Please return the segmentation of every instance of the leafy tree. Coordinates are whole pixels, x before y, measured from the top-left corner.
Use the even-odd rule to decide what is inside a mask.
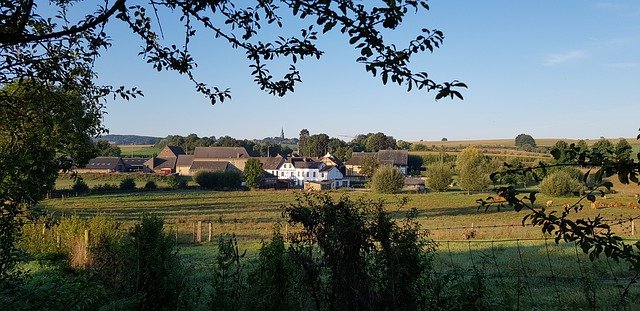
[[[304,156],[305,155],[309,154],[308,146],[308,139],[310,135],[309,131],[306,129],[302,129],[300,132],[298,145],[299,153]]]
[[[245,164],[244,172],[243,173],[245,181],[247,186],[251,188],[258,188],[262,181],[264,174],[261,163],[258,159],[253,158],[248,160]]]
[[[211,87],[199,81],[193,71],[197,63],[190,51],[189,43],[200,34],[209,35],[245,52],[255,80],[260,88],[271,94],[281,96],[293,91],[296,84],[301,81],[300,73],[296,67],[297,62],[305,58],[320,58],[324,53],[314,44],[318,37],[336,28],[349,37],[348,43],[355,46],[361,56],[355,60],[374,76],[380,76],[384,85],[388,82],[403,84],[409,89],[437,90],[436,99],[447,97],[463,97],[455,88],[467,86],[457,81],[439,84],[430,79],[426,73],[413,71],[408,65],[413,55],[426,51],[432,51],[443,43],[444,35],[440,30],[424,28],[405,48],[397,48],[398,44],[388,43],[383,36],[384,31],[398,29],[408,12],[428,9],[426,1],[400,1],[385,2],[381,5],[363,5],[355,1],[343,1],[338,4],[319,0],[305,0],[245,3],[234,1],[220,1],[213,3],[182,1],[165,1],[146,4],[122,0],[86,8],[87,12],[78,22],[70,20],[71,3],[67,1],[52,1],[50,10],[42,10],[31,1],[13,0],[6,4],[3,13],[5,22],[0,30],[0,58],[4,60],[0,67],[0,83],[5,83],[20,76],[44,78],[53,81],[64,78],[67,73],[83,72],[89,80],[95,57],[109,48],[109,38],[104,25],[119,20],[141,40],[141,55],[158,71],[169,70],[186,75],[198,91],[215,103],[230,98],[229,91],[219,87]],[[161,31],[162,24],[154,23],[147,12],[172,12],[183,26],[183,36],[172,37]],[[275,27],[281,34],[280,39],[272,42],[259,41],[262,30]],[[279,79],[270,74],[270,67],[283,61],[289,61],[288,71]],[[285,23],[289,16],[298,17],[308,24],[299,30],[289,29]],[[317,25],[322,28],[322,34],[313,28]],[[58,61],[50,62],[55,56]],[[288,36],[292,32],[299,34]]]
[[[401,191],[404,186],[405,176],[397,169],[393,167],[385,165],[381,165],[375,172],[372,178],[371,183],[373,190],[379,193],[397,193]]]
[[[396,143],[395,139],[391,136],[387,136],[383,133],[379,132],[374,134],[370,134],[367,138],[365,144],[365,150],[369,152],[376,152],[380,150],[392,149],[396,149]]]
[[[576,147],[580,148],[581,151],[585,151],[589,148],[587,144],[584,140],[580,140],[576,143]]]
[[[72,86],[56,86],[39,81],[26,79],[19,83],[13,83],[0,89],[0,152],[0,261],[0,284],[8,278],[17,259],[18,254],[14,242],[22,221],[30,215],[31,208],[53,188],[58,172],[70,170],[74,165],[83,166],[93,155],[93,146],[90,137],[104,132],[100,125],[101,113],[91,97]]]
[[[96,151],[96,155],[98,156],[111,157],[120,157],[121,155],[121,150],[118,146],[114,145],[113,145],[107,141],[101,140],[99,140],[94,143],[94,147]]]
[[[566,142],[562,140],[558,140],[554,145],[551,150],[551,153],[554,157],[554,162],[557,163],[566,163],[569,161],[569,157],[565,152],[569,146]]]
[[[622,138],[620,138],[616,145],[615,144],[614,153],[618,158],[629,159],[633,150],[631,145],[630,145],[626,139]]]
[[[82,178],[78,177],[79,178],[76,178],[72,186],[72,190],[77,193],[82,194],[87,193],[89,190],[89,188]]]
[[[426,174],[427,179],[426,181],[428,187],[436,191],[444,191],[448,189],[453,180],[454,173],[455,173],[450,163],[446,163],[438,162],[432,164],[427,167]]]
[[[411,146],[411,143],[408,142],[403,140],[398,140],[396,144],[396,148],[392,148],[394,149],[407,150],[409,150]]]
[[[602,154],[606,154],[610,152],[609,151],[613,150],[613,144],[608,139],[602,138],[601,138],[592,145],[591,147],[594,151],[598,151]]]
[[[304,156],[318,157],[326,154],[329,148],[328,146],[329,142],[329,136],[325,134],[315,134],[306,138],[304,151],[305,150]]]
[[[515,146],[517,147],[524,148],[525,146],[536,147],[536,142],[534,138],[530,135],[526,134],[520,134],[516,136],[515,141]]]
[[[372,156],[365,156],[362,160],[359,173],[363,175],[368,177],[372,177],[380,165],[380,162],[376,157]]]
[[[579,192],[581,187],[579,180],[574,177],[570,172],[564,170],[560,170],[550,174],[541,181],[540,186],[540,191],[545,194],[553,196],[565,196],[572,195]]]
[[[493,171],[490,159],[484,156],[480,150],[472,146],[469,146],[460,152],[456,161],[456,170],[458,174],[458,184],[462,190],[473,191],[487,190],[491,182],[489,175]]]
[[[444,137],[440,140],[443,142],[445,142],[449,140],[445,137]]]

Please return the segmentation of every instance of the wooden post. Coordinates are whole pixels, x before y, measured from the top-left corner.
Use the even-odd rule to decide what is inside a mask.
[[[193,222],[193,227],[192,225],[193,229],[192,227],[193,242],[195,245],[196,241],[196,224],[197,223]]]
[[[175,225],[175,241],[177,245],[178,243],[178,226],[179,222],[180,221],[176,220]]]
[[[89,231],[90,230],[86,229],[84,231],[84,247],[85,245],[84,252],[84,262],[86,263],[88,260],[89,239]]]
[[[285,238],[288,237],[288,223],[286,223],[285,226]]]
[[[57,248],[60,248],[61,246],[61,236],[59,231],[57,229],[56,231],[56,242]]]
[[[202,221],[198,221],[197,224],[197,242],[200,243],[202,242]]]
[[[631,235],[634,236],[635,236],[635,221],[633,220],[631,220]]]
[[[210,221],[208,224],[208,242],[211,242],[212,240],[212,224]]]

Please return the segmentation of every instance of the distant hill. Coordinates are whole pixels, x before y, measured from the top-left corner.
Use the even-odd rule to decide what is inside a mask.
[[[118,145],[155,145],[162,138],[158,137],[145,136],[133,135],[109,135],[105,135],[95,140],[105,140],[114,143]]]

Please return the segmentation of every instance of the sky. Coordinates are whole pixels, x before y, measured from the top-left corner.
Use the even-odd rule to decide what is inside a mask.
[[[195,73],[197,78],[211,85],[231,89],[232,99],[212,106],[207,98],[195,91],[190,81],[174,72],[157,72],[138,55],[140,42],[119,23],[110,23],[107,29],[111,35],[113,46],[97,61],[98,83],[140,87],[146,96],[129,101],[108,100],[104,122],[111,134],[132,134],[164,137],[168,135],[229,136],[249,139],[279,136],[282,127],[287,137],[297,137],[301,129],[306,128],[311,134],[324,133],[347,141],[358,134],[380,131],[406,141],[450,139],[450,140],[512,138],[524,132],[536,138],[562,138],[635,137],[639,128],[640,93],[640,1],[539,0],[533,1],[491,0],[430,0],[430,10],[411,15],[399,30],[385,37],[403,46],[423,28],[440,29],[446,34],[443,46],[434,52],[417,55],[411,62],[413,70],[428,72],[436,82],[460,80],[470,87],[462,90],[465,100],[435,99],[435,93],[419,91],[406,92],[406,88],[395,85],[383,85],[379,77],[374,78],[355,62],[358,54],[348,43],[348,37],[335,31],[319,38],[318,45],[326,53],[320,60],[310,59],[298,64],[303,81],[294,92],[283,97],[275,97],[260,90],[254,82],[243,52],[202,34],[192,47],[199,65]],[[159,15],[167,38],[180,32],[169,15]],[[276,33],[268,29],[265,36]]]

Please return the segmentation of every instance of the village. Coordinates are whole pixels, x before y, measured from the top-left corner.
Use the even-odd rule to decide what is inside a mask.
[[[306,157],[293,153],[285,156],[279,155],[272,157],[262,157],[242,147],[196,147],[193,154],[186,154],[182,147],[174,146],[167,146],[155,156],[148,158],[136,157],[132,158],[122,157],[97,157],[90,160],[85,167],[75,169],[79,173],[102,173],[107,174],[138,173],[168,175],[192,176],[201,171],[219,172],[234,171],[243,172],[248,159],[258,159],[264,172],[260,188],[297,188],[319,190],[333,189],[349,187],[354,183],[360,183],[366,180],[366,176],[361,173],[363,162],[368,156],[377,160],[380,164],[396,168],[406,176],[408,172],[408,150],[380,150],[376,152],[354,152],[349,160],[343,162],[329,152],[320,157]],[[415,188],[420,191],[424,189],[424,180],[419,178],[405,177],[405,186]]]

